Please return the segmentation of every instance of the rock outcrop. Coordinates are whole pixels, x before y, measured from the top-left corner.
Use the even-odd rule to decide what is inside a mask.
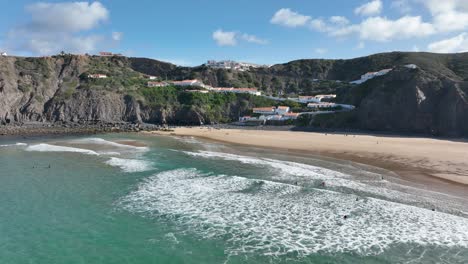
[[[174,80],[197,78],[212,86],[257,87],[269,94],[307,94],[337,92],[337,101],[356,105],[357,109],[348,115],[345,121],[324,119],[313,124],[323,127],[349,128],[429,134],[443,136],[468,136],[468,53],[456,54],[406,53],[394,52],[347,60],[301,60],[243,72],[209,68],[204,66],[194,67],[178,67],[171,64],[149,59],[138,58],[65,55],[40,58],[0,57],[0,123],[4,125],[31,122],[99,122],[114,123],[123,122],[140,123],[197,125],[235,120],[242,113],[256,104],[243,97],[224,102],[214,110],[210,105],[189,105],[174,101],[164,104],[151,104],[138,90],[145,85],[141,78],[146,74]],[[389,74],[371,80],[360,85],[349,85],[349,81],[354,80],[367,71],[376,71],[385,68],[395,68]],[[85,77],[90,73],[106,74],[113,77],[106,82],[90,81]],[[419,68],[409,69],[402,66],[413,62]],[[314,79],[323,80],[318,83]]]

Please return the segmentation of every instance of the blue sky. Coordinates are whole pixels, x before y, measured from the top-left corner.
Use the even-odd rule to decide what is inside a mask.
[[[148,57],[185,65],[199,65],[210,59],[220,60],[225,59],[269,64],[280,63],[303,58],[349,58],[394,50],[407,51],[457,52],[468,51],[468,0],[462,0],[303,0],[253,0],[221,1],[207,0],[191,1],[187,0],[157,1],[144,0],[138,1],[110,0],[83,2],[51,1],[43,2],[20,0],[12,1],[0,0],[3,12],[0,18],[0,49],[16,55],[35,56],[54,54],[62,50],[75,53],[95,53],[102,50],[124,53],[129,56]]]

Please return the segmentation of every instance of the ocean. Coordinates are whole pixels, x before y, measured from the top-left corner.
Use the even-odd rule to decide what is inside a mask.
[[[141,263],[411,263],[468,263],[468,204],[466,199],[406,182],[390,172],[364,165],[327,158],[201,141],[191,137],[151,136],[135,134],[108,134],[76,137],[0,138],[0,263],[10,264]]]

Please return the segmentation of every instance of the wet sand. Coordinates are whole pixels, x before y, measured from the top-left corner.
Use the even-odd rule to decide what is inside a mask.
[[[193,127],[195,128],[177,128],[172,132],[155,131],[146,133],[160,135],[190,136],[228,143],[314,154],[361,163],[393,171],[403,179],[421,181],[432,183],[441,183],[448,181],[463,185],[468,185],[468,142],[462,140],[458,141],[428,138],[351,134],[337,134],[289,131],[249,130],[237,129],[218,129]]]

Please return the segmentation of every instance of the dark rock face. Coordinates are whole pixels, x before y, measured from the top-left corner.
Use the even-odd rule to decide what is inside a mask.
[[[239,114],[254,105],[248,102],[234,102],[220,109],[216,121],[203,107],[176,105],[150,106],[138,97],[119,86],[103,87],[82,86],[83,74],[100,66],[107,73],[114,76],[143,73],[169,79],[198,78],[214,86],[255,86],[267,93],[310,93],[337,92],[339,102],[348,103],[358,106],[348,127],[373,130],[431,134],[441,136],[468,136],[468,53],[458,54],[403,53],[395,52],[348,60],[301,60],[243,72],[207,68],[203,66],[191,68],[178,66],[149,59],[117,57],[105,58],[82,56],[59,56],[44,58],[30,58],[0,57],[0,124],[18,124],[30,122],[94,122],[115,123],[119,122],[192,125],[209,124],[221,119],[236,119]],[[311,79],[323,79],[348,81],[356,79],[365,72],[378,70],[394,66],[393,72],[357,86],[344,85],[337,87],[315,87]],[[408,69],[401,66],[410,63],[418,65],[418,69]],[[334,122],[332,126],[343,127],[342,123]]]
[[[358,107],[356,111],[358,123],[358,128],[373,130],[431,134],[437,136],[468,136],[468,102],[467,98],[468,86],[466,82],[438,76],[421,69],[411,70],[404,68],[398,68],[386,76],[376,79],[347,91],[347,99],[349,103],[355,103]]]

